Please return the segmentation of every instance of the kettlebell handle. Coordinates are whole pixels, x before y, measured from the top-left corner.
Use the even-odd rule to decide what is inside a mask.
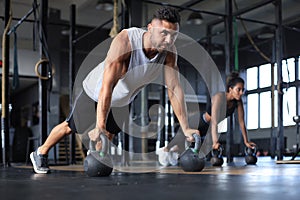
[[[93,152],[94,151],[96,151],[95,146],[96,142],[95,142],[91,140],[89,142],[89,150]]]
[[[256,153],[257,151],[256,147],[255,145],[253,149],[250,150],[254,151],[252,153],[252,155]],[[245,155],[249,155],[248,149],[250,148],[246,147],[245,148]]]
[[[193,149],[194,154],[195,153],[199,153],[200,148],[201,144],[201,137],[197,134],[195,133],[191,136],[193,136],[195,141],[195,145]]]
[[[218,156],[221,156],[223,152],[223,148],[221,144],[219,147],[219,148],[214,150],[214,148],[211,152],[213,157],[214,156],[217,154],[215,154],[217,150],[218,154]]]
[[[102,147],[100,151],[100,153],[106,155],[108,152],[109,147],[108,143],[109,145],[109,141],[108,139],[104,134],[100,134],[100,137],[99,135],[101,142],[102,140]],[[96,142],[95,142],[91,140],[90,139],[89,146],[90,151],[96,151],[95,146]]]

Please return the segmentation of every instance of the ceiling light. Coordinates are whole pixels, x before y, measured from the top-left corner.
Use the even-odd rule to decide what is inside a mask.
[[[212,44],[211,49],[211,55],[216,56],[223,55],[224,53],[224,49],[221,45],[217,44]]]
[[[218,56],[219,55],[223,55],[223,51],[221,50],[216,49],[211,51],[211,55]]]
[[[111,11],[113,10],[114,6],[113,1],[111,0],[98,0],[96,5],[96,9],[98,10]]]
[[[203,20],[203,19],[202,15],[198,12],[192,12],[189,16],[187,20],[187,24],[195,25],[199,25],[202,24]]]
[[[258,39],[269,39],[274,37],[274,30],[273,30],[269,27],[263,27],[260,31],[257,36]]]
[[[68,36],[70,33],[70,29],[63,29],[62,31],[61,29],[61,34],[65,36]],[[77,29],[76,31],[75,29],[75,35],[79,34],[78,33]]]

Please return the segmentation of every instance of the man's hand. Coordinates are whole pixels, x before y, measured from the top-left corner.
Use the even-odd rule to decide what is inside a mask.
[[[200,134],[199,130],[195,129],[188,129],[184,130],[184,135],[186,136],[186,140],[189,142],[194,142],[194,139],[193,134],[197,134],[200,135]]]
[[[98,140],[95,146],[95,150],[97,151],[100,151],[102,148],[102,141],[100,140],[99,142]]]
[[[112,138],[113,140],[114,134],[109,133],[108,131],[103,129],[101,131],[99,128],[95,128],[90,131],[88,133],[90,140],[95,141],[99,141],[100,139],[100,134],[102,134],[102,133],[106,135],[111,142]]]
[[[89,135],[90,140],[94,141],[98,141],[100,138],[100,134],[99,130],[95,128],[96,129],[92,129],[92,130],[88,132],[88,137]]]
[[[88,133],[90,140],[94,141],[98,141],[97,142],[95,146],[96,151],[98,151],[102,149],[102,141],[100,139],[100,134],[104,133],[108,138],[111,142],[112,138],[113,140],[114,134],[109,133],[108,131],[104,130],[101,131],[100,129],[96,128],[95,128],[88,132]]]

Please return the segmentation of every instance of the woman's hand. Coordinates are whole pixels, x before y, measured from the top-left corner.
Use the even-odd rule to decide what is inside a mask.
[[[218,142],[214,142],[212,146],[212,148],[218,150],[220,148],[221,144]]]
[[[246,144],[245,145],[249,148],[254,149],[256,146],[256,144],[252,142],[248,141],[244,143]]]

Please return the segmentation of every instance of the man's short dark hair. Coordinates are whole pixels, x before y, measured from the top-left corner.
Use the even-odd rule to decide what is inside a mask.
[[[165,20],[172,23],[179,23],[180,25],[180,15],[178,11],[174,8],[170,7],[162,7],[158,9],[153,15],[153,19]]]

